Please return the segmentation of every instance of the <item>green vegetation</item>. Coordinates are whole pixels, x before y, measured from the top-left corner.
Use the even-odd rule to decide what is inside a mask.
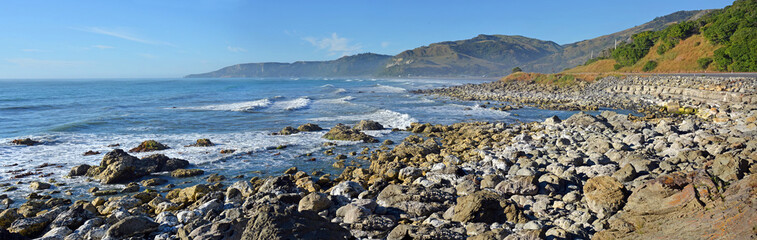
[[[716,69],[720,71],[727,71],[748,72],[757,71],[757,1],[753,0],[736,0],[734,4],[716,12],[702,20],[707,24],[702,27],[702,32],[705,38],[714,43],[722,45],[722,47],[716,50],[713,59]]]
[[[703,69],[707,69],[712,62],[713,62],[712,58],[706,57],[705,58],[701,58],[697,60],[697,62],[700,68]]]
[[[512,73],[521,72],[522,72],[522,69],[520,67],[516,67],[512,69]]]
[[[649,61],[643,66],[642,71],[647,72],[648,72],[655,69],[658,65],[659,64],[655,61]]]

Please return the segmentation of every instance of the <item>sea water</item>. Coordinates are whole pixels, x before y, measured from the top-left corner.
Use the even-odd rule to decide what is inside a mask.
[[[342,171],[331,166],[336,159],[322,152],[333,147],[323,145],[328,141],[320,137],[328,130],[283,136],[271,134],[287,126],[315,123],[327,130],[338,123],[353,124],[361,120],[375,120],[388,129],[366,132],[382,141],[389,139],[399,143],[409,133],[387,130],[393,128],[404,129],[414,122],[441,124],[470,121],[503,122],[507,123],[537,121],[556,115],[564,119],[575,113],[570,111],[554,111],[525,108],[506,112],[479,107],[480,102],[467,102],[414,94],[410,90],[431,88],[482,82],[478,80],[380,79],[128,79],[70,80],[0,80],[0,190],[17,185],[17,190],[0,193],[7,194],[17,200],[31,192],[28,186],[29,181],[53,181],[62,184],[44,192],[58,197],[79,198],[88,196],[87,188],[96,186],[102,189],[119,189],[122,185],[103,186],[95,182],[86,182],[84,177],[65,178],[71,167],[81,164],[98,165],[104,154],[116,148],[127,150],[146,140],[155,140],[170,146],[169,150],[132,154],[139,157],[157,153],[190,161],[192,167],[206,170],[205,176],[176,180],[164,172],[156,175],[180,187],[203,182],[206,175],[214,173],[225,175],[228,183],[256,176],[263,177],[279,173],[294,166],[309,173],[316,170],[328,173],[338,173]],[[337,141],[336,153],[360,152],[365,146],[375,150],[380,144]],[[43,143],[35,146],[20,146],[9,143],[17,138],[30,138]],[[184,147],[201,138],[207,138],[217,145],[210,147]],[[95,151],[101,154],[83,156],[86,151]],[[350,156],[348,161],[368,165]],[[220,154],[225,149],[236,150],[231,154]],[[25,177],[16,177],[25,173],[32,174]]]

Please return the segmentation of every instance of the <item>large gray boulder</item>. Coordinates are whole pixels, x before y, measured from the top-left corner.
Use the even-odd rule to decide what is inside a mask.
[[[104,156],[99,166],[94,166],[89,168],[86,175],[99,180],[104,184],[124,183],[132,181],[155,172],[171,171],[177,169],[187,167],[190,163],[185,160],[170,158],[164,155],[160,154],[151,155],[141,159],[132,156],[120,149],[115,149]]]

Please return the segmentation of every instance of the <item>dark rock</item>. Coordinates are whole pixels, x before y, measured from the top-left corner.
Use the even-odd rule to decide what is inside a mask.
[[[461,233],[456,232],[446,228],[438,228],[433,226],[427,225],[423,225],[419,226],[407,224],[403,224],[396,227],[387,235],[386,240],[403,240],[408,239],[431,240],[459,240],[466,239],[465,235]]]
[[[163,150],[170,148],[154,140],[148,140],[143,142],[138,146],[129,150],[129,152],[145,152]]]
[[[87,164],[81,164],[83,165],[79,165],[72,168],[69,174],[69,176],[81,176],[85,175],[91,166]]]
[[[94,151],[90,150],[88,151],[84,153],[83,152],[83,156],[88,156],[101,154],[102,153],[98,151]]]
[[[16,139],[11,141],[12,144],[20,145],[33,146],[41,143],[38,141],[33,140],[29,138],[24,138],[26,139]]]
[[[294,134],[299,132],[300,131],[290,126],[286,126],[288,127],[285,127],[277,134],[282,135],[289,135]]]
[[[115,149],[104,156],[99,167],[90,167],[86,175],[101,180],[101,183],[108,184],[128,182],[150,174],[150,173],[157,172],[169,171],[188,166],[189,162],[185,160],[169,158],[161,154],[156,154],[140,159],[130,155],[120,149]]]
[[[155,231],[158,230],[159,224],[154,222],[146,217],[140,216],[129,216],[119,221],[110,227],[107,231],[106,236],[117,238],[126,238],[134,236],[137,237],[142,236]]]

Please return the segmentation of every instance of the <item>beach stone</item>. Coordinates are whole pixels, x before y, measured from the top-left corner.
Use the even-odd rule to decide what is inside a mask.
[[[205,174],[204,173],[204,171],[200,169],[176,169],[171,172],[171,176],[175,178],[184,178],[197,176]]]
[[[132,156],[120,149],[116,149],[104,155],[99,167],[90,167],[86,175],[101,180],[101,183],[108,184],[128,182],[147,175],[154,172],[170,171],[188,166],[189,162],[185,160],[169,158],[164,155],[160,154],[151,155],[141,159]]]
[[[300,200],[298,206],[298,211],[310,211],[319,212],[323,210],[327,209],[332,205],[332,201],[328,198],[327,194],[314,192],[307,195]]]
[[[553,126],[561,123],[563,121],[560,118],[554,115],[551,117],[549,117],[544,120],[544,124],[547,125]]]
[[[258,192],[263,193],[269,193],[277,195],[288,193],[295,193],[300,191],[294,182],[291,175],[283,175],[269,178],[262,184],[258,190]]]
[[[157,230],[160,224],[154,222],[147,217],[139,216],[130,216],[120,220],[116,223],[111,226],[107,231],[106,237],[122,238],[126,238],[134,236],[140,236],[148,234]]]
[[[378,194],[376,202],[383,207],[397,208],[409,214],[417,216],[427,216],[431,213],[441,211],[448,208],[448,202],[454,201],[454,196],[450,193],[442,191],[438,189],[430,188],[414,185],[410,186],[404,185],[393,184],[386,187]]]
[[[53,220],[45,217],[37,216],[39,217],[24,218],[20,218],[14,221],[7,230],[12,233],[17,233],[27,237],[31,237],[36,236],[42,233],[47,225]]]
[[[33,190],[41,190],[48,189],[52,186],[50,184],[42,182],[35,181],[30,183],[30,188]]]
[[[87,164],[80,164],[82,165],[78,165],[72,168],[69,173],[69,176],[81,176],[85,175],[91,166]]]
[[[151,178],[149,179],[143,180],[139,183],[143,186],[147,187],[156,186],[164,184],[166,184],[168,181],[164,179],[160,178]]]
[[[154,140],[146,140],[148,141],[144,141],[138,146],[129,150],[129,152],[143,152],[156,151],[168,149],[169,147],[158,142]]]
[[[66,227],[70,229],[75,229],[82,225],[88,220],[97,216],[97,209],[92,205],[88,203],[77,203],[69,209],[55,217],[55,219],[51,222],[50,227]]]
[[[9,227],[13,221],[14,222],[17,219],[23,217],[23,216],[19,214],[15,208],[9,208],[11,209],[6,209],[1,212],[0,213],[0,228],[4,229]]]
[[[375,121],[371,120],[360,120],[354,127],[354,129],[361,130],[361,131],[370,130],[381,130],[385,128],[379,123]]]
[[[242,234],[242,239],[269,239],[273,240],[296,239],[350,239],[351,235],[348,230],[319,216],[315,211],[304,211],[300,212],[295,209],[276,204],[256,204],[249,209],[250,214],[250,218]]]
[[[444,240],[461,240],[466,239],[464,234],[459,232],[453,231],[449,229],[445,228],[439,228],[429,225],[421,225],[421,226],[406,224],[402,224],[395,227],[386,237],[387,240],[395,240],[414,239],[429,240],[433,239]]]
[[[337,124],[326,133],[323,138],[330,140],[356,141],[362,141],[366,143],[376,143],[379,141],[374,138],[356,129],[353,129],[348,126],[341,124]]]
[[[586,183],[583,188],[584,193],[588,208],[597,214],[600,219],[613,214],[618,210],[622,208],[625,203],[625,188],[619,181],[612,177],[606,176],[599,176],[589,179]]]
[[[315,124],[310,123],[306,123],[298,127],[297,130],[303,132],[312,132],[324,130],[321,127]]]
[[[536,179],[535,176],[514,176],[499,183],[495,188],[496,190],[509,195],[536,195],[540,189],[536,183]]]
[[[53,228],[42,236],[42,239],[50,240],[53,239],[57,239],[62,240],[68,235],[72,232],[72,230],[66,227],[57,227]]]
[[[454,208],[454,214],[451,220],[461,222],[480,222],[489,223],[509,221],[510,222],[524,222],[527,220],[520,209],[514,203],[499,195],[488,191],[479,191],[468,195],[458,198],[457,203]]]

